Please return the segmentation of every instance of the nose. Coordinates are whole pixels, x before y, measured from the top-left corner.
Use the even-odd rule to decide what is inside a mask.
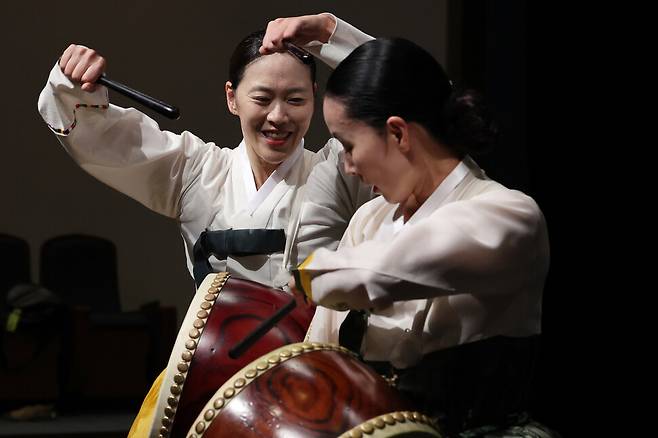
[[[274,102],[273,106],[267,116],[267,120],[271,123],[277,125],[285,124],[288,120],[288,115],[287,110],[283,102]]]
[[[352,175],[356,175],[356,168],[352,159],[351,154],[347,153],[344,153],[344,169],[347,174]]]

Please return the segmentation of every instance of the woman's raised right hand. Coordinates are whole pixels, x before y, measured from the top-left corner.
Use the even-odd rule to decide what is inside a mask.
[[[94,50],[82,45],[71,44],[63,53],[59,61],[59,65],[65,75],[73,81],[81,84],[82,91],[94,92],[96,86],[95,82],[104,72],[106,68],[106,60]]]

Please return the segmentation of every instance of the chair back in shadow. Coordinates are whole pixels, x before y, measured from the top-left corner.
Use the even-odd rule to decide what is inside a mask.
[[[69,406],[118,406],[139,408],[139,402],[148,389],[150,383],[166,364],[168,353],[175,338],[176,318],[175,309],[161,306],[158,302],[145,305],[138,311],[121,311],[118,284],[117,251],[114,243],[101,237],[77,234],[54,237],[45,242],[41,249],[40,280],[43,286],[61,295],[70,308],[70,325],[65,347],[67,354],[62,356],[61,371],[62,404]]]
[[[5,234],[0,234],[0,294],[1,302],[0,306],[4,306],[5,298],[8,291],[14,286],[18,284],[31,282],[30,253],[28,242],[21,238],[16,236]]]
[[[19,317],[11,329],[8,323],[15,304],[8,302],[8,294],[16,285],[24,287],[32,283],[31,274],[30,249],[28,242],[20,237],[0,233],[0,389],[0,410],[5,410],[36,402],[51,402],[58,397],[57,370],[61,341],[58,330],[49,327],[46,335],[42,336],[33,328],[25,330],[20,322],[26,320]]]
[[[40,283],[47,288],[59,294],[69,305],[87,307],[93,312],[120,312],[120,301],[118,287],[117,260],[116,248],[113,242],[100,237],[80,234],[72,234],[54,237],[48,240],[41,246],[40,263]]]

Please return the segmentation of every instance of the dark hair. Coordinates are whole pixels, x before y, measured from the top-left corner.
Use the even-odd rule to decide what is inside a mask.
[[[236,46],[230,59],[229,68],[229,81],[231,82],[233,89],[237,88],[244,75],[244,71],[249,64],[255,60],[263,56],[259,51],[265,34],[265,30],[259,30],[248,35]],[[310,69],[312,83],[316,82],[316,66],[314,58],[312,56],[304,62]],[[296,56],[292,52],[290,56]]]
[[[460,156],[485,152],[495,143],[497,128],[479,95],[471,90],[457,91],[441,66],[427,51],[409,40],[398,38],[381,38],[364,43],[352,52],[332,73],[327,83],[326,94],[345,104],[348,117],[361,121],[376,129],[383,129],[389,116],[399,116],[407,121],[421,124],[439,141],[452,149]]]

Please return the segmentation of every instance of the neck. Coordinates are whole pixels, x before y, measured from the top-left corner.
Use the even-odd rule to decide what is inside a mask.
[[[418,171],[417,175],[421,175],[414,189],[413,194],[421,206],[436,189],[455,168],[462,161],[459,157],[455,155],[453,151],[435,140],[423,131],[420,139],[418,152],[414,157],[415,165]]]
[[[247,146],[246,149],[253,175],[257,190],[259,189],[274,171],[278,168],[281,163],[270,163],[264,160],[255,153],[253,151],[250,147]]]
[[[412,164],[416,169],[416,175],[420,175],[414,188],[412,193],[406,201],[401,204],[401,210],[406,220],[411,217],[455,168],[462,161],[450,149],[435,140],[424,129],[415,131],[415,140],[419,147],[415,148],[413,153],[410,157]]]

